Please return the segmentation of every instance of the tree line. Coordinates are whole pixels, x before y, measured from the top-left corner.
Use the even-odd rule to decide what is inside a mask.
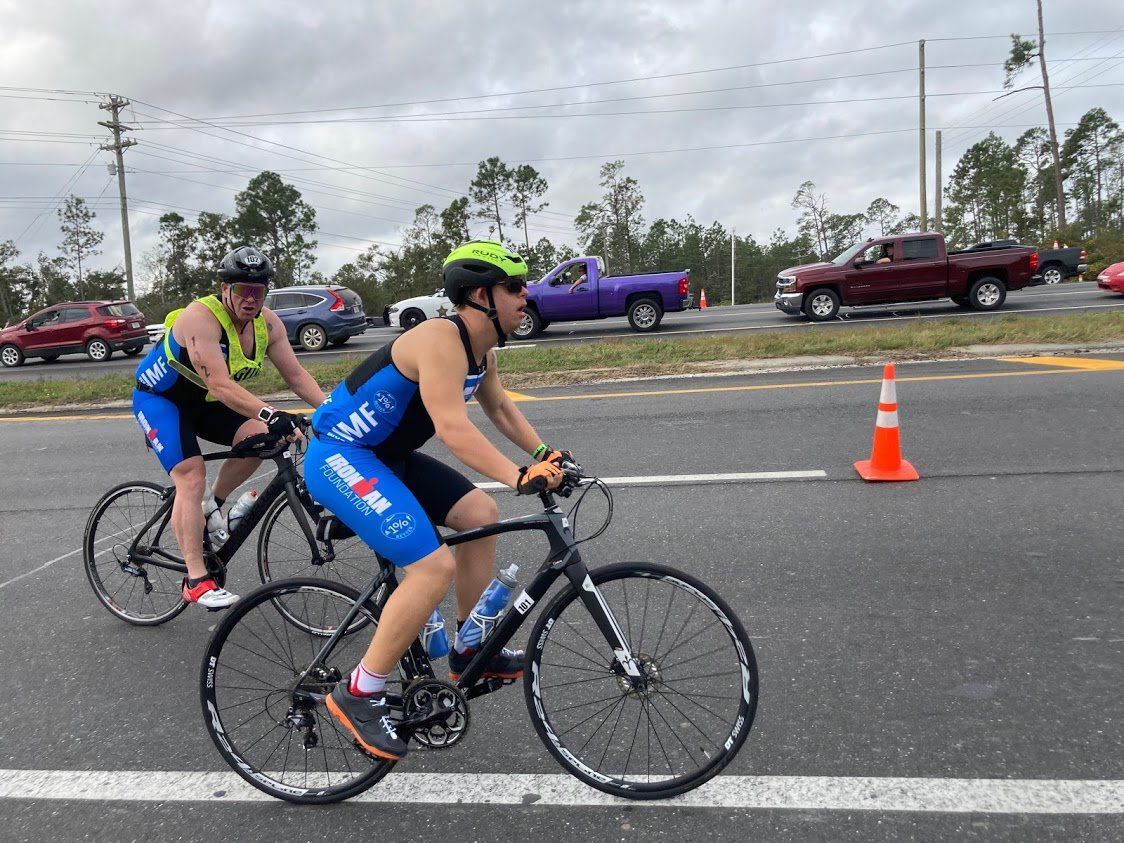
[[[441,260],[458,244],[474,237],[500,239],[526,256],[532,278],[576,254],[601,254],[614,275],[689,268],[695,293],[706,287],[711,304],[729,299],[732,247],[737,302],[759,301],[771,298],[777,273],[794,264],[829,259],[860,239],[917,230],[919,216],[878,195],[863,209],[835,209],[811,180],[799,185],[790,204],[799,215],[794,235],[778,226],[767,239],[735,234],[716,220],[705,225],[692,217],[645,219],[642,187],[619,160],[605,163],[599,169],[600,196],[582,205],[573,220],[576,244],[531,237],[532,217],[547,210],[548,181],[530,165],[508,165],[497,156],[481,161],[465,192],[442,209],[428,203],[415,209],[413,220],[400,231],[400,247],[373,244],[329,277],[316,270],[318,215],[295,187],[270,170],[257,174],[235,198],[233,215],[202,211],[192,224],[175,211],[160,216],[157,245],[143,256],[139,273],[144,294],[138,302],[151,320],[214,288],[216,263],[232,246],[253,242],[270,256],[278,270],[274,285],[337,282],[361,294],[368,313],[379,314],[388,303],[433,291],[439,284]],[[1103,108],[1092,108],[1066,133],[1060,152],[1066,226],[1059,224],[1052,153],[1045,128],[1030,129],[1009,145],[994,132],[968,149],[954,166],[945,189],[944,233],[952,247],[1009,236],[1045,248],[1055,239],[1088,247],[1091,270],[1124,257],[1124,134]],[[13,241],[0,241],[0,318],[5,324],[45,305],[78,298],[123,298],[126,280],[121,269],[89,271],[89,260],[99,254],[103,234],[94,226],[95,214],[80,197],[71,196],[58,211],[61,239],[58,255],[40,254],[23,263]]]

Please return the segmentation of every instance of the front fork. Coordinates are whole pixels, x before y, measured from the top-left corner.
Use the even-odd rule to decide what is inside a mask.
[[[645,677],[632,651],[630,643],[600,591],[593,582],[584,564],[579,562],[566,568],[565,573],[577,591],[583,603],[612,649],[616,658],[616,666],[635,686],[644,685]]]

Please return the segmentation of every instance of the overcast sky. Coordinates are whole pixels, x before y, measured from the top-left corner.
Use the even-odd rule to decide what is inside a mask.
[[[749,2],[562,2],[547,4],[491,2],[216,2],[0,0],[0,240],[15,239],[26,260],[41,249],[55,255],[59,238],[54,198],[71,192],[89,198],[106,235],[98,267],[122,264],[116,179],[110,177],[96,96],[28,91],[40,89],[123,94],[135,103],[126,115],[138,145],[126,151],[135,268],[153,244],[160,212],[232,211],[234,195],[262,168],[278,171],[318,210],[319,269],[329,274],[373,241],[395,244],[418,204],[443,206],[466,190],[479,160],[496,154],[509,164],[530,161],[549,181],[549,212],[537,216],[530,235],[577,245],[572,220],[581,204],[599,197],[598,168],[619,157],[646,195],[645,216],[717,220],[764,241],[777,226],[794,231],[793,193],[808,178],[826,193],[831,211],[858,212],[879,194],[908,210],[918,210],[917,39],[926,38],[928,126],[944,129],[944,172],[992,126],[1009,140],[1046,119],[1039,90],[996,101],[1009,41],[989,36],[1036,31],[1033,0],[864,3],[788,2],[782,12]],[[1060,133],[1096,104],[1124,123],[1124,7],[1116,0],[1046,0],[1047,51]],[[932,214],[933,137],[929,134],[929,201]],[[1019,78],[1022,85],[1040,83],[1036,69]],[[209,121],[176,126],[180,115]]]

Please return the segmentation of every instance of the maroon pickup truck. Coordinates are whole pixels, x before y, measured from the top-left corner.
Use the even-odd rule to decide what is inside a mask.
[[[1038,255],[1031,246],[984,244],[958,252],[947,253],[943,236],[937,233],[915,233],[874,239],[852,246],[830,262],[802,265],[783,270],[778,276],[774,301],[777,308],[788,314],[802,314],[814,321],[826,321],[835,318],[841,306],[875,305],[951,298],[957,305],[983,311],[996,310],[1003,305],[1008,291],[1043,283],[1041,276],[1037,275]]]

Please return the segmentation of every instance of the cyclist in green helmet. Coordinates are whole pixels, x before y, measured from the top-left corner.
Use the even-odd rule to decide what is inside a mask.
[[[386,677],[416,637],[455,579],[458,622],[464,622],[494,575],[495,537],[459,545],[455,554],[442,541],[437,525],[460,531],[493,523],[499,518],[496,503],[458,471],[418,451],[435,433],[455,456],[472,469],[519,492],[530,493],[537,482],[556,489],[563,479],[560,463],[570,455],[547,447],[501,385],[494,351],[520,323],[526,303],[526,264],[520,256],[494,241],[471,241],[453,250],[442,266],[445,291],[457,310],[452,317],[427,320],[367,357],[332,393],[311,419],[315,434],[305,459],[305,479],[311,495],[382,556],[403,569],[401,584],[388,599],[370,647],[348,680],[340,682],[326,701],[327,708],[370,754],[391,759],[402,758],[407,746],[395,732],[385,702]],[[474,396],[498,431],[531,458],[523,468],[495,447],[472,422],[465,404]],[[522,653],[504,649],[489,665],[484,676],[517,679],[522,675]],[[456,679],[475,653],[459,633],[449,657],[451,674]]]

